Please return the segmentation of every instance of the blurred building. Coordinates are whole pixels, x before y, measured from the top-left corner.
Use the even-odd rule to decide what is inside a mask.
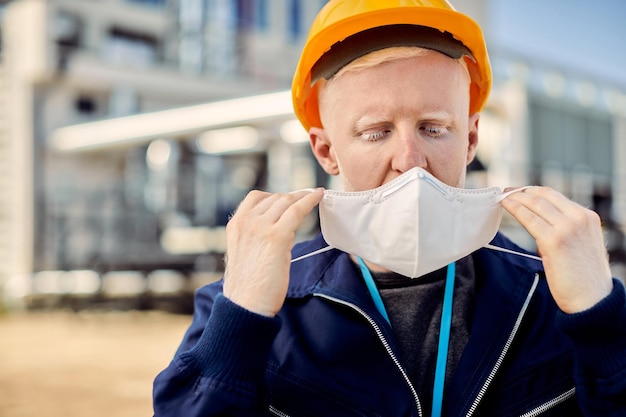
[[[306,133],[294,121],[288,88],[309,24],[326,0],[13,0],[2,4],[0,83],[0,283],[5,292],[50,295],[57,301],[71,294],[73,299],[105,301],[107,296],[149,308],[155,300],[187,294],[199,285],[222,275],[225,221],[251,187],[279,191],[330,184],[309,153]],[[479,160],[469,177],[469,186],[549,184],[581,203],[597,210],[611,229],[614,260],[625,263],[623,230],[626,214],[626,86],[502,49],[491,52],[495,80],[493,93],[482,118]],[[458,6],[484,26],[490,44],[490,9],[497,0],[480,0]],[[502,225],[520,243],[532,247],[532,240],[511,221]],[[301,239],[317,232],[317,221],[314,213],[302,228]]]
[[[223,226],[243,195],[252,187],[287,189],[302,184],[310,186],[317,182],[311,160],[298,157],[308,149],[302,144],[291,145],[280,139],[280,122],[293,118],[290,114],[262,119],[252,127],[237,130],[246,152],[213,149],[196,136],[203,129],[186,129],[186,115],[180,116],[181,132],[168,131],[127,143],[124,130],[120,142],[82,150],[81,144],[93,142],[104,131],[99,128],[76,141],[52,143],[52,133],[64,126],[287,89],[310,21],[325,2],[315,0],[97,0],[14,0],[2,4],[2,61],[0,67],[0,170],[0,283],[10,281],[11,291],[63,293],[82,287],[62,271],[95,271],[102,279],[101,289],[109,288],[105,282],[119,280],[119,271],[127,271],[127,283],[141,273],[147,285],[128,285],[130,294],[167,289],[163,279],[150,279],[153,275],[178,277],[181,270],[192,287],[222,272]],[[27,286],[15,284],[15,277],[33,277]],[[236,102],[230,107],[239,112],[245,110]],[[126,291],[117,284],[117,293]]]

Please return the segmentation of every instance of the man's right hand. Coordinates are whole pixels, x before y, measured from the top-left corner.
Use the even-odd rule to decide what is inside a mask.
[[[291,250],[295,242],[296,231],[304,219],[321,200],[324,194],[322,187],[312,190],[303,190],[285,194],[273,194],[256,190],[249,193],[241,203],[226,227],[227,250],[224,283],[224,295],[235,303],[252,312],[271,317],[275,316],[283,305],[288,287],[291,258]]]

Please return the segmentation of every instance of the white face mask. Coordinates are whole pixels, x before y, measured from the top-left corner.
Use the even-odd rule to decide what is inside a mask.
[[[375,189],[361,192],[343,192],[327,190],[319,206],[321,231],[326,242],[331,246],[408,277],[418,277],[436,270],[473,252],[489,243],[497,233],[501,219],[501,207],[499,203],[505,196],[498,187],[482,189],[465,189],[452,187],[440,181],[423,169],[416,167],[406,172],[397,178]]]

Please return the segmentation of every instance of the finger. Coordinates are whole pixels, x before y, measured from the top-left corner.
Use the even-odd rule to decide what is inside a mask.
[[[555,226],[566,216],[573,213],[582,207],[573,202],[560,193],[548,187],[530,187],[525,189],[521,192],[512,194],[507,197],[511,201],[516,201],[524,206],[536,215],[541,217],[548,225]]]
[[[504,194],[511,194],[515,191],[517,190],[521,192],[522,191],[529,188],[534,187],[532,186],[522,186],[518,187],[505,187],[502,192]]]
[[[502,207],[514,217],[530,234],[533,238],[537,239],[541,231],[545,231],[550,225],[540,216],[516,199],[511,199],[510,197],[502,201]]]
[[[268,224],[272,224],[277,221],[284,210],[296,199],[287,194],[273,193],[265,199],[260,202],[253,210],[253,213],[262,218],[262,220]]]
[[[530,233],[532,229],[545,230],[546,227],[553,227],[557,223],[559,218],[563,215],[562,211],[549,200],[545,199],[541,193],[534,189],[539,187],[532,187],[522,191],[513,193],[509,195],[501,202],[502,206],[520,222]]]
[[[582,223],[580,224],[586,223],[595,217],[595,213],[590,209],[583,206],[574,201],[571,200],[561,193],[551,188],[547,188],[542,190],[544,198],[552,203],[564,216],[559,217],[562,219],[564,218],[579,219]]]
[[[547,201],[551,203],[556,207],[562,212],[565,213],[571,209],[578,210],[581,206],[575,202],[571,200],[561,193],[550,187],[531,187],[524,191],[529,195],[535,195],[539,198],[545,199]]]
[[[523,195],[516,196],[503,203],[503,207],[512,214],[535,239],[539,249],[546,253],[556,250],[563,252],[568,247],[592,240],[599,240],[602,244],[601,224],[596,213],[577,204],[556,191],[546,187],[536,187],[536,190],[531,190]]]
[[[298,193],[283,194],[277,193],[271,193],[252,189],[240,204],[235,213],[235,215],[239,213],[239,217],[249,216],[252,218],[262,218],[262,221],[271,224],[275,223],[280,217],[285,209],[295,201],[306,193],[306,191]]]
[[[314,190],[305,190],[299,191],[295,194],[299,197],[288,209],[283,212],[279,221],[282,226],[290,230],[294,230],[298,228],[306,216],[312,211],[315,206],[317,206],[323,197],[323,188],[319,188]]]
[[[247,212],[252,210],[260,205],[264,201],[273,195],[268,192],[257,190],[251,190],[245,197],[241,202],[237,208],[234,214],[237,214],[237,212]]]
[[[298,210],[298,208],[291,208],[301,200],[309,201],[313,195],[313,201],[319,193],[323,195],[322,191],[301,190],[285,194],[275,194],[263,202],[263,207],[258,208],[260,217],[262,215],[263,220],[272,224],[278,222],[287,210]],[[304,203],[305,206],[309,204]]]

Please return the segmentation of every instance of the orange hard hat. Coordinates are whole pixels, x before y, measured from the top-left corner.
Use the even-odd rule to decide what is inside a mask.
[[[467,16],[455,10],[453,6],[445,0],[330,0],[318,14],[311,27],[296,69],[292,84],[292,97],[295,113],[306,130],[313,126],[321,127],[318,104],[317,80],[322,77],[329,78],[342,66],[361,55],[390,46],[405,45],[420,46],[438,51],[455,58],[465,57],[471,78],[470,93],[470,114],[482,110],[491,89],[491,68],[482,31],[476,22]]]

